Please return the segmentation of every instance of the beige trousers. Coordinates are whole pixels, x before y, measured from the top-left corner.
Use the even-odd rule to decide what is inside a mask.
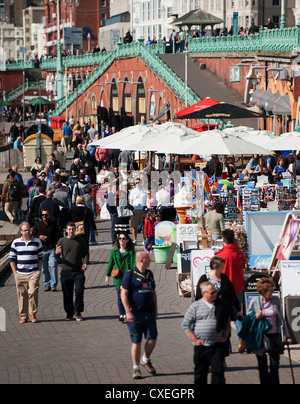
[[[19,312],[20,319],[25,318],[27,319],[29,315],[36,315],[38,308],[38,296],[39,282],[41,273],[40,271],[36,271],[31,274],[22,274],[17,272],[15,275],[15,279],[16,283],[18,300]]]
[[[5,202],[4,210],[9,219],[12,224],[17,217],[17,210],[19,203],[17,202],[11,201],[13,202]]]

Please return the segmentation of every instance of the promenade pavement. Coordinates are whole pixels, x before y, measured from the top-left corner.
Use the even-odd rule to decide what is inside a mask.
[[[110,236],[110,222],[98,221],[97,226],[99,234],[97,246],[90,246],[90,256],[91,262],[86,273],[84,322],[66,322],[63,306],[63,298],[60,283],[57,292],[44,292],[41,279],[39,298],[38,324],[19,324],[16,289],[13,275],[10,270],[0,279],[0,315],[5,312],[6,331],[2,331],[3,325],[0,321],[0,384],[72,384],[131,385],[135,387],[154,385],[171,385],[175,387],[187,384],[193,384],[193,347],[182,330],[181,325],[184,314],[191,303],[190,298],[183,298],[178,295],[177,285],[176,264],[167,270],[161,265],[155,263],[153,256],[150,268],[154,273],[157,286],[158,304],[158,342],[151,358],[158,372],[154,377],[142,369],[143,380],[132,380],[131,344],[127,326],[118,322],[117,296],[113,286],[105,286],[105,273],[111,249]],[[238,342],[235,329],[232,329],[232,339],[233,353],[227,358],[226,383],[231,384],[255,384],[259,382],[255,355],[237,354]],[[281,360],[280,376],[282,384],[291,384],[292,380],[288,358],[286,353]],[[291,349],[296,383],[300,382],[300,353],[299,346],[295,346]],[[11,230],[4,213],[0,211],[0,234]],[[0,183],[3,184],[6,174],[0,173]],[[23,172],[24,182],[29,178],[29,173]],[[138,249],[143,249],[141,235]]]
[[[84,322],[66,322],[60,284],[57,292],[44,292],[42,282],[39,295],[38,323],[19,324],[18,319],[16,290],[14,279],[10,270],[0,281],[0,307],[5,310],[6,320],[6,331],[0,331],[0,384],[56,384],[153,385],[181,385],[193,383],[193,347],[181,328],[184,313],[191,303],[190,298],[183,298],[178,295],[176,279],[176,264],[167,270],[160,264],[156,264],[152,258],[151,267],[157,283],[158,305],[158,327],[159,335],[152,359],[158,373],[154,376],[150,375],[142,368],[143,379],[134,381],[131,377],[132,367],[130,352],[131,345],[127,326],[117,320],[118,316],[116,292],[113,286],[105,286],[105,273],[111,249],[109,222],[98,221],[97,225],[99,233],[97,246],[91,246],[91,262],[86,273]],[[238,345],[235,329],[232,333],[233,352],[227,360],[226,380],[228,384],[255,384],[259,383],[255,355],[236,354]],[[280,377],[283,384],[292,384],[288,358],[285,354],[281,359]],[[300,364],[297,359],[298,349],[295,349],[294,367],[296,382],[300,382]]]

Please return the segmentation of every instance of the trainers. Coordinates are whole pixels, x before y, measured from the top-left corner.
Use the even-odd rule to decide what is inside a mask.
[[[23,318],[20,319],[19,322],[21,324],[27,323],[28,319],[23,317]]]
[[[38,321],[36,317],[34,316],[36,315],[29,315],[29,317],[32,323],[37,323]]]
[[[80,313],[79,314],[75,314],[75,317],[76,321],[80,322],[83,321],[83,318]]]
[[[156,375],[156,370],[152,364],[151,360],[150,359],[146,362],[144,362],[141,358],[140,363],[143,367],[144,366],[149,373],[154,375],[155,373]]]
[[[141,373],[139,368],[135,368],[134,370],[133,368],[133,373],[132,378],[135,379],[141,379],[142,377]]]

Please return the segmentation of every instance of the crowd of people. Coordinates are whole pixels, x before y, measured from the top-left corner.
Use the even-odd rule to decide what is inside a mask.
[[[45,292],[56,292],[58,284],[58,267],[61,267],[61,284],[66,321],[83,321],[85,276],[89,263],[89,246],[97,242],[97,212],[94,188],[103,190],[104,202],[100,212],[106,211],[111,224],[111,252],[105,275],[105,284],[109,285],[111,278],[115,287],[119,322],[128,324],[132,345],[133,379],[142,378],[141,365],[152,375],[157,372],[150,359],[157,340],[157,300],[154,275],[149,268],[155,239],[155,226],[162,220],[175,221],[174,197],[180,186],[168,172],[149,187],[147,171],[135,171],[139,166],[132,151],[108,150],[91,144],[95,139],[110,136],[113,130],[102,121],[97,132],[90,120],[83,129],[78,122],[65,122],[63,130],[64,147],[74,153],[70,171],[65,172],[53,152],[48,162],[42,162],[38,156],[31,168],[31,177],[25,185],[17,166],[12,167],[4,184],[1,199],[7,217],[14,224],[19,217],[21,237],[13,241],[10,253],[10,261],[17,287],[20,323],[37,322],[39,280],[41,274]],[[195,384],[207,384],[208,370],[212,370],[212,383],[225,384],[224,360],[231,350],[230,337],[230,321],[235,321],[236,329],[240,339],[239,352],[243,353],[250,332],[244,328],[244,322],[251,321],[248,316],[255,316],[256,321],[267,319],[272,327],[267,330],[270,338],[278,339],[278,328],[283,322],[278,305],[269,292],[273,287],[273,283],[258,290],[262,297],[253,303],[245,319],[242,311],[245,258],[235,241],[234,232],[224,228],[224,211],[221,204],[217,204],[205,217],[205,226],[215,239],[222,238],[224,247],[210,262],[210,272],[201,278],[197,286],[196,300],[185,314],[182,326],[187,336],[194,343]],[[260,346],[256,352],[261,383],[279,383],[278,372],[280,357],[277,351]],[[283,164],[280,160],[274,165],[275,156],[267,156],[262,165],[254,155],[246,169],[263,168],[275,178],[279,175]],[[220,162],[213,157],[207,164],[206,172],[209,177],[218,174]],[[233,158],[227,161],[227,169],[230,179],[237,173]],[[20,218],[20,207],[24,197],[28,198],[26,220]],[[142,232],[143,243],[138,245],[138,231]],[[271,358],[271,371],[267,366],[267,353]],[[189,166],[182,166],[182,172],[195,169]],[[146,339],[143,353],[141,344],[144,334]],[[75,289],[75,301],[73,295]]]

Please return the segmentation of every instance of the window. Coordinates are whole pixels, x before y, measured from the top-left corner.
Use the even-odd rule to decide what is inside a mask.
[[[106,6],[106,0],[102,0],[101,3],[101,4],[103,7]]]

